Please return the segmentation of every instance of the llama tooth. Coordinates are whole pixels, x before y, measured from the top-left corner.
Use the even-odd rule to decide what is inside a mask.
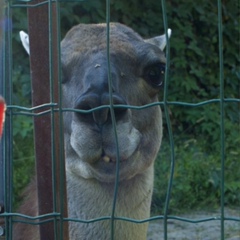
[[[111,159],[109,158],[111,157],[105,156],[104,155],[103,160],[104,162],[109,163]]]

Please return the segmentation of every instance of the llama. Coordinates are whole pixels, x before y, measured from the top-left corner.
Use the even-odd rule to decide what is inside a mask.
[[[128,108],[114,108],[114,113],[119,151],[119,158],[117,160],[115,135],[113,130],[112,117],[109,108],[102,108],[87,114],[76,112],[64,112],[64,134],[66,161],[68,212],[69,217],[87,220],[111,215],[116,174],[116,163],[119,159],[119,182],[115,213],[115,217],[125,217],[140,220],[148,218],[150,214],[150,208],[153,189],[154,173],[154,161],[161,145],[162,133],[162,116],[160,106],[157,105],[139,110]],[[112,82],[112,100],[114,105],[123,105],[140,106],[157,102],[159,93],[163,88],[165,65],[166,61],[163,51],[166,44],[166,36],[164,35],[145,40],[127,26],[117,23],[110,23],[110,71]],[[79,24],[69,31],[61,43],[61,57],[63,77],[62,83],[63,99],[63,107],[75,109],[89,110],[102,105],[109,105],[110,101],[108,78],[106,33],[106,24]],[[89,223],[69,222],[69,240],[107,240],[111,238],[110,220]],[[138,224],[121,220],[116,220],[114,226],[114,240],[141,240],[146,239],[148,223]],[[38,230],[32,230],[32,226],[18,223],[14,230],[14,239],[39,240]],[[36,191],[32,185],[30,197],[24,202],[25,209],[31,201],[32,208],[27,212],[23,210],[24,214],[37,215],[37,206]],[[29,52],[28,37],[22,32],[20,32],[24,47]],[[168,29],[168,38],[172,30]]]

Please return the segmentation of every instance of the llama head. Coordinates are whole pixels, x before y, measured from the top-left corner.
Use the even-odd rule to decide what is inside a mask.
[[[157,105],[139,110],[128,106],[141,106],[153,103],[158,101],[159,92],[163,91],[165,64],[166,60],[163,51],[167,41],[165,35],[145,40],[131,29],[121,24],[113,23],[110,25],[109,58],[110,62],[108,66],[107,47],[107,31],[106,24],[81,24],[74,27],[69,31],[61,43],[62,80],[63,104],[64,108],[72,109],[64,113],[64,122],[66,161],[66,169],[68,173],[87,179],[96,179],[102,182],[114,182],[116,174],[116,163],[119,159],[119,181],[127,180],[143,172],[153,164],[161,143],[162,133],[162,119],[160,106]],[[28,36],[23,32],[19,33],[25,49],[29,53],[29,43]],[[109,91],[109,77],[112,83],[111,89],[112,95]],[[111,111],[109,106],[111,101],[114,106]],[[171,34],[171,30],[168,30],[168,38]],[[82,112],[78,110],[88,110],[88,112]]]
[[[163,88],[165,65],[165,57],[163,51],[166,44],[166,35],[144,40],[136,33],[124,25],[113,23],[110,27],[110,36],[109,48],[110,66],[108,66],[106,37],[107,33],[105,24],[89,25],[81,24],[71,29],[61,43],[62,54],[64,107],[79,110],[87,110],[92,111],[87,113],[77,112],[65,112],[65,135],[66,151],[70,153],[66,160],[68,171],[85,178],[95,178],[104,182],[110,182],[115,181],[117,154],[117,142],[119,157],[119,174],[120,180],[127,180],[142,172],[152,165],[160,146],[162,135],[162,120],[160,107],[156,106],[139,110],[126,107],[123,105],[140,106],[157,102],[159,93]],[[109,77],[111,78],[112,101],[115,107],[113,111],[116,124],[117,141],[116,141],[109,104],[110,100],[109,87]],[[101,105],[101,109],[95,109]]]

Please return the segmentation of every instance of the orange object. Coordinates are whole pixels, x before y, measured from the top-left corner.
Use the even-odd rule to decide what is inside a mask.
[[[0,96],[0,138],[2,135],[4,122],[5,120],[5,115],[6,105],[4,100],[3,97]]]

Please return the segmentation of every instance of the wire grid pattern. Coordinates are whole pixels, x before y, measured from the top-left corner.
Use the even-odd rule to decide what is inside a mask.
[[[89,110],[79,110],[62,108],[60,103],[51,102],[31,108],[17,105],[12,105],[12,99],[13,89],[11,80],[12,78],[11,66],[12,56],[11,44],[12,34],[10,30],[7,34],[5,44],[5,58],[4,89],[3,93],[8,103],[8,115],[6,121],[6,129],[10,129],[9,130],[3,140],[5,165],[4,177],[5,181],[5,207],[6,211],[1,215],[5,218],[7,224],[6,229],[6,239],[12,239],[12,233],[14,217],[20,217],[19,222],[30,224],[41,224],[53,221],[55,222],[55,230],[63,229],[64,222],[69,221],[88,223],[107,220],[111,220],[111,239],[114,239],[114,222],[117,220],[129,221],[138,224],[153,221],[159,219],[163,220],[164,224],[164,239],[168,240],[168,225],[167,220],[172,219],[193,223],[197,223],[217,220],[221,222],[221,240],[224,240],[224,222],[228,220],[240,222],[240,218],[229,217],[225,217],[224,210],[224,178],[225,160],[224,111],[224,105],[228,102],[240,102],[240,99],[224,98],[224,85],[223,64],[222,19],[221,8],[222,10],[221,0],[217,1],[218,5],[219,59],[219,69],[220,75],[219,79],[220,87],[220,99],[211,99],[198,103],[178,102],[168,101],[168,86],[169,76],[168,72],[170,59],[170,48],[169,39],[167,38],[166,56],[167,58],[163,101],[143,106],[134,106],[122,105],[114,106],[112,99],[112,87],[110,64],[109,34],[110,12],[110,0],[106,0],[106,11],[107,35],[106,39],[107,45],[108,69],[108,75],[110,99],[110,104]],[[13,153],[10,149],[13,136],[12,128],[13,115],[23,115],[32,117],[36,117],[47,114],[50,114],[53,120],[55,112],[59,112],[74,111],[84,113],[89,113],[104,108],[109,108],[110,110],[115,136],[116,146],[118,146],[118,142],[114,112],[114,107],[134,109],[139,110],[157,105],[161,105],[164,110],[168,130],[170,138],[171,156],[171,166],[164,213],[163,215],[155,216],[145,219],[139,220],[122,217],[115,217],[115,209],[118,189],[119,157],[118,147],[116,152],[117,160],[116,169],[117,169],[113,202],[112,207],[112,215],[89,220],[66,218],[62,217],[62,212],[55,212],[33,217],[12,212],[12,185],[13,181],[11,176],[13,172],[12,165]],[[175,216],[168,215],[169,204],[171,197],[171,193],[175,163],[174,146],[173,136],[170,119],[167,106],[174,105],[190,107],[198,107],[218,102],[221,114],[220,118],[221,138],[221,152],[219,153],[221,157],[221,213],[220,217],[212,217],[194,220]],[[46,1],[39,4],[29,5],[31,1],[23,0],[22,1],[8,2],[7,13],[9,18],[11,15],[11,9],[22,7],[28,8],[37,7],[43,4],[47,4],[51,6],[52,2],[56,3],[58,8],[58,19],[60,14],[58,1]],[[167,33],[168,26],[166,10],[165,0],[161,0],[163,15],[165,33]],[[63,239],[62,230],[55,234],[55,239]],[[52,62],[52,56],[50,50],[50,57],[49,61]],[[51,91],[51,99],[53,99],[53,89]],[[56,161],[53,155],[52,164]],[[50,10],[49,12],[49,18],[52,18]],[[51,47],[51,38],[48,45]],[[62,133],[61,135],[61,142],[63,142]],[[53,193],[56,199],[55,190]],[[40,220],[36,222],[33,221]]]

